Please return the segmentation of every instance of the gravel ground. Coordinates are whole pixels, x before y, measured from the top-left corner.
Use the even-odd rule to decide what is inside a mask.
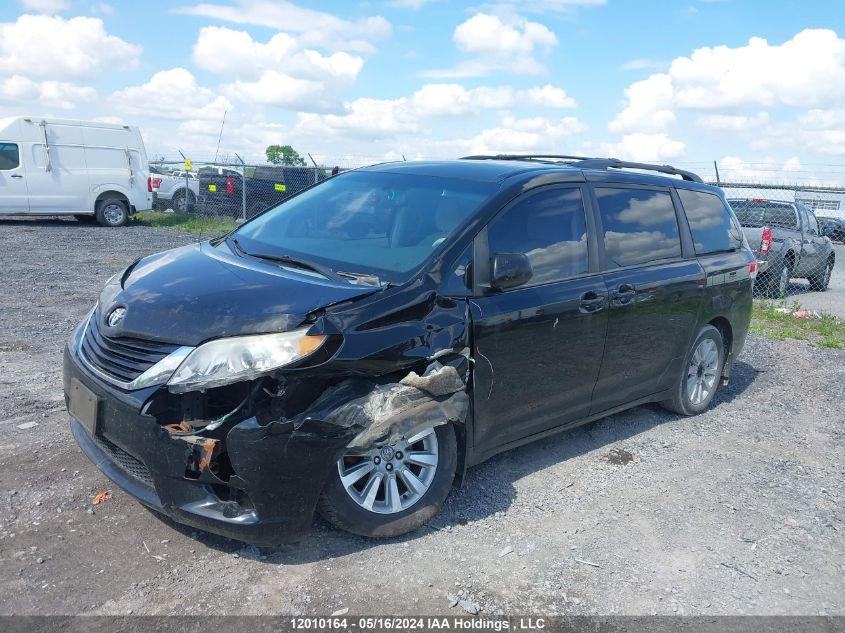
[[[201,614],[330,613],[347,607],[350,614],[451,614],[478,607],[482,614],[845,614],[845,405],[845,353],[796,341],[776,342],[751,335],[728,388],[720,390],[712,410],[685,420],[650,405],[505,453],[470,471],[463,489],[454,491],[434,523],[404,538],[373,542],[339,532],[316,518],[313,532],[296,546],[260,549],[173,525],[117,491],[77,449],[68,431],[61,386],[61,350],[67,335],[92,304],[105,279],[139,255],[189,242],[191,237],[140,227],[104,229],[65,221],[0,221],[0,268],[3,272],[0,324],[0,614]],[[91,500],[101,489],[113,492],[110,499],[93,508]]]

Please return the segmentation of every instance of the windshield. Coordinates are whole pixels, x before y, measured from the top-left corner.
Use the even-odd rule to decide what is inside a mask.
[[[797,228],[797,217],[794,208],[791,203],[765,200],[728,200],[729,203],[743,227],[767,227]]]
[[[496,189],[496,183],[481,182],[384,172],[355,171],[334,177],[273,208],[240,228],[233,235],[246,252],[300,258],[317,263],[339,273],[372,273],[387,281],[399,282],[417,269]]]

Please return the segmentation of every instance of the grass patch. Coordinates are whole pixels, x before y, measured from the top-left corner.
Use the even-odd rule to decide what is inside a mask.
[[[198,215],[189,213],[167,213],[155,211],[145,211],[136,213],[132,216],[134,223],[152,227],[174,228],[186,232],[207,235],[221,235],[235,228],[236,224],[235,220],[227,217]]]
[[[801,309],[798,301],[787,306],[785,301],[778,302],[766,301],[754,301],[750,331],[764,335],[777,340],[783,340],[789,338],[801,340],[806,340],[819,347],[838,349],[845,348],[845,322],[830,314],[822,313],[819,318],[803,318],[795,317],[792,313]]]

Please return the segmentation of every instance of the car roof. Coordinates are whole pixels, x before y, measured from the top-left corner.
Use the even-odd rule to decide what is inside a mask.
[[[362,168],[358,171],[363,171],[410,174],[487,182],[501,182],[507,179],[519,178],[521,180],[544,174],[555,173],[569,176],[579,180],[648,184],[659,186],[673,186],[718,193],[719,189],[711,185],[656,174],[637,171],[582,168],[564,163],[538,160],[490,159],[461,159],[457,160],[425,161],[400,161],[377,164]]]

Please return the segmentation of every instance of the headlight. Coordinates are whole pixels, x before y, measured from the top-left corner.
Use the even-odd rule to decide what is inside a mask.
[[[211,341],[198,347],[181,363],[167,383],[170,392],[178,393],[211,388],[254,378],[295,362],[316,351],[325,341],[327,337],[322,335],[310,336],[306,334],[308,327],[290,332],[225,338]]]

